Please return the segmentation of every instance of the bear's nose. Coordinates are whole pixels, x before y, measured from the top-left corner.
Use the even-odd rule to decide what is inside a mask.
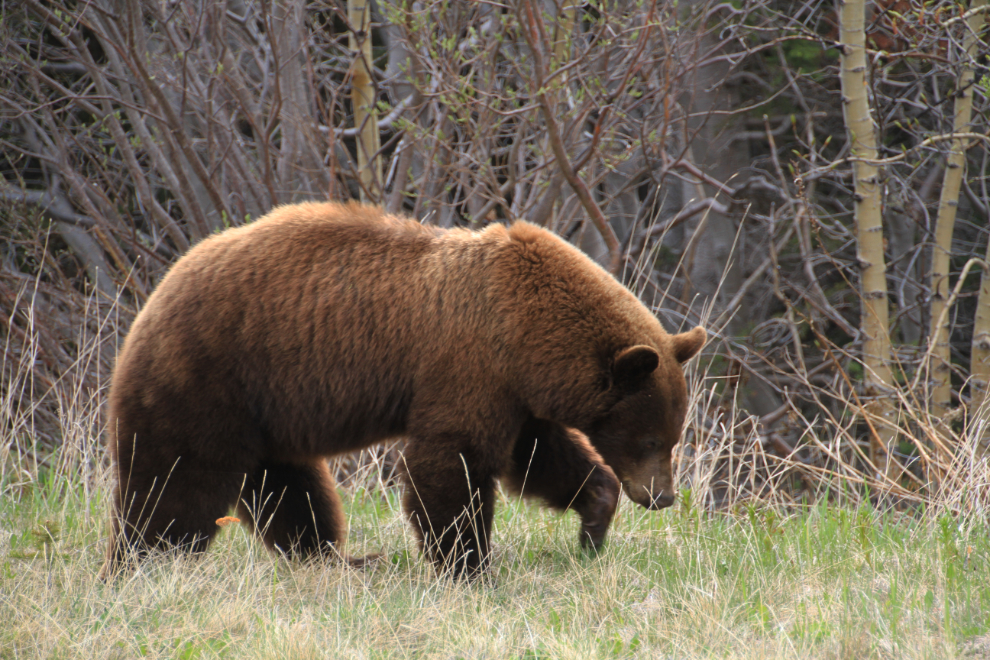
[[[664,491],[652,499],[650,507],[651,510],[656,510],[670,507],[674,502],[675,498],[673,493],[668,491]]]

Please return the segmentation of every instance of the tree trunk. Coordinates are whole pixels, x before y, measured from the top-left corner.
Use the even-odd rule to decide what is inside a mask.
[[[888,393],[892,380],[888,361],[890,350],[887,293],[882,225],[881,188],[877,166],[867,161],[877,160],[876,137],[867,94],[867,65],[865,45],[865,0],[839,0],[841,52],[841,83],[845,123],[854,160],[855,214],[858,259],[861,272],[861,288],[862,306],[861,321],[865,392],[868,398],[867,418],[871,428],[871,459],[877,468],[885,460],[888,475],[892,466],[890,447],[894,435],[892,426],[881,422],[889,413]]]
[[[389,82],[392,106],[405,104],[407,109],[402,114],[421,125],[423,120],[407,108],[419,108],[423,98],[417,86],[423,84],[417,62],[410,50],[403,32],[403,7],[397,0],[379,0],[376,13],[373,6],[372,19],[381,25],[381,33],[388,55],[385,77]],[[383,195],[384,208],[390,213],[401,212],[405,200],[405,194],[411,171],[423,172],[423,157],[413,133],[407,131],[398,144],[393,159],[392,187],[386,200]]]
[[[355,128],[359,129],[360,133],[357,139],[357,156],[362,202],[378,202],[381,196],[382,184],[381,158],[378,154],[380,143],[375,106],[375,91],[371,70],[373,64],[370,13],[370,0],[348,0],[348,19],[352,30],[349,36],[349,47],[354,55],[352,74],[352,99]]]
[[[284,0],[273,5],[272,22],[277,41],[279,72],[278,77],[279,95],[281,103],[280,114],[281,143],[277,166],[279,181],[282,188],[279,195],[279,202],[288,203],[323,197],[330,186],[330,180],[322,164],[322,156],[326,149],[314,122],[311,91],[305,72],[306,12],[306,0]]]
[[[975,413],[986,404],[988,397],[988,384],[990,380],[990,274],[985,265],[990,262],[990,243],[989,241],[976,309],[971,350],[971,411]],[[981,44],[977,37],[981,23],[985,20],[985,12],[974,12],[966,23],[957,96],[954,102],[954,132],[969,132],[974,129],[971,125],[972,103],[972,87],[975,75],[975,58],[978,52],[986,52],[987,44]],[[965,167],[965,140],[952,140],[939,208],[939,221],[941,221],[943,204],[947,214],[955,214],[960,185]],[[987,6],[989,0],[972,0],[971,10]],[[985,448],[990,432],[985,432],[981,443]],[[954,193],[952,197],[945,197],[950,192]]]

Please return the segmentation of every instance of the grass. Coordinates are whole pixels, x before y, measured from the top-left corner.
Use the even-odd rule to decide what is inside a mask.
[[[990,528],[985,518],[960,516],[933,509],[905,513],[822,503],[783,509],[752,501],[717,514],[691,505],[697,498],[686,492],[671,511],[649,512],[623,501],[605,551],[597,557],[582,553],[577,544],[577,519],[504,497],[497,510],[494,563],[489,580],[472,584],[438,580],[420,556],[399,510],[397,492],[355,490],[345,494],[350,520],[349,552],[384,552],[385,560],[368,570],[288,562],[270,555],[240,525],[225,528],[208,554],[200,559],[161,557],[109,586],[96,580],[104,549],[107,512],[103,470],[70,469],[71,460],[19,486],[8,472],[0,512],[0,658],[600,658],[919,658],[990,657]]]

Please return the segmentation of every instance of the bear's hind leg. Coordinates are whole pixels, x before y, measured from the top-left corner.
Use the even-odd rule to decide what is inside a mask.
[[[580,538],[582,547],[601,548],[616,508],[620,491],[620,482],[583,435],[553,422],[532,418],[524,424],[514,448],[510,466],[503,478],[504,485],[519,495],[540,498],[552,507],[560,510],[573,509],[580,515],[582,522]]]
[[[217,529],[216,521],[234,503],[243,482],[243,474],[203,471],[183,471],[176,469],[165,475],[123,475],[114,493],[113,516],[107,559],[100,575],[102,579],[110,578],[120,570],[129,557],[140,558],[152,550],[177,550],[189,553],[200,553],[206,550]]]
[[[265,463],[249,478],[238,506],[238,512],[250,524],[269,549],[297,558],[339,557],[346,531],[346,522],[341,502],[325,460],[318,459],[310,462],[297,464]],[[352,565],[361,565],[362,559],[348,560]]]

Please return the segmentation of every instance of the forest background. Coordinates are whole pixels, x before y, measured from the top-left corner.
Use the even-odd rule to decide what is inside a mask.
[[[815,498],[838,477],[857,489],[920,504],[957,491],[985,461],[990,350],[988,124],[990,113],[986,0],[845,2],[756,0],[656,2],[273,2],[53,2],[24,0],[2,3],[0,46],[0,334],[4,349],[0,387],[5,461],[27,458],[40,469],[72,438],[100,436],[101,408],[114,356],[129,323],[171,263],[204,236],[260,217],[273,205],[311,199],[358,199],[447,228],[526,219],[561,233],[636,291],[672,331],[702,323],[711,334],[680,459],[709,466],[709,506],[768,493]],[[342,462],[342,477],[357,463]]]

